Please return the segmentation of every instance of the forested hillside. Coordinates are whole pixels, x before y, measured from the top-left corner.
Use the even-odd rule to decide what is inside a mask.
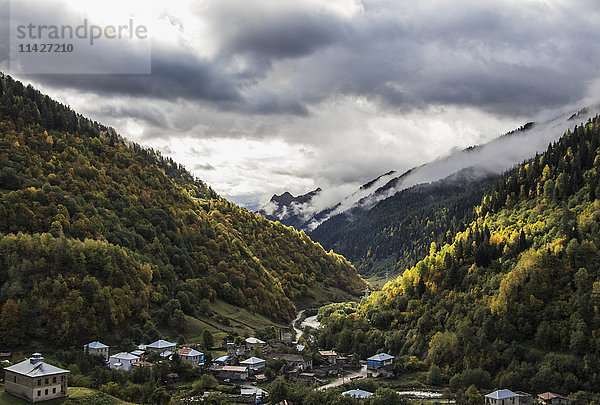
[[[401,274],[405,269],[413,265],[427,254],[431,243],[441,244],[449,238],[481,199],[486,186],[491,183],[492,177],[473,173],[473,169],[465,169],[445,179],[429,184],[420,185],[401,191],[377,204],[368,211],[358,208],[337,215],[329,219],[316,228],[310,235],[327,249],[332,249],[350,260],[362,275],[369,276],[382,273],[387,270],[393,275]]]
[[[336,305],[321,310],[323,328],[319,338],[322,346],[369,356],[382,349],[401,356],[401,367],[423,361],[449,382],[451,387],[460,391],[472,385],[479,389],[506,388],[531,392],[551,391],[566,394],[580,390],[600,392],[600,228],[600,118],[596,118],[566,133],[544,153],[503,176],[476,207],[474,218],[448,238],[449,242],[431,246],[429,254],[400,277],[388,283],[383,291],[374,293],[357,307]]]
[[[12,346],[31,339],[44,339],[60,345],[67,345],[116,333],[131,334],[130,338],[140,340],[155,332],[160,324],[176,329],[184,326],[186,314],[194,316],[201,301],[218,298],[286,322],[295,312],[293,300],[311,296],[313,287],[320,285],[358,294],[365,284],[343,257],[326,252],[303,233],[261,218],[222,199],[201,181],[195,179],[180,166],[154,152],[126,142],[112,130],[85,118],[37,91],[3,75],[0,80],[0,328],[0,346]]]

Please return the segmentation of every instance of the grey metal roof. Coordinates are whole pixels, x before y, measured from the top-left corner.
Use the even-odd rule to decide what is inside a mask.
[[[257,338],[253,337],[248,337],[250,338],[245,339],[245,342],[249,344],[265,344],[265,341],[263,341]]]
[[[485,397],[493,399],[504,399],[516,397],[519,397],[519,395],[507,389],[501,389],[503,390],[498,390],[486,395],[485,396]]]
[[[395,357],[385,353],[380,353],[368,358],[367,360],[376,361],[385,361],[394,359]]]
[[[129,353],[125,352],[123,352],[110,356],[111,359],[126,360],[139,360],[139,357]]]
[[[246,364],[250,365],[259,364],[265,362],[266,362],[266,360],[255,357],[252,357],[250,358],[240,362],[240,364]]]
[[[88,348],[95,349],[99,349],[108,348],[108,346],[98,341],[94,341],[94,342],[89,343],[86,345]]]
[[[194,349],[192,349],[188,351],[190,352],[181,352],[181,350],[177,352],[180,356],[194,357],[203,355],[204,354]]]
[[[10,366],[3,369],[9,371],[19,374],[31,377],[40,377],[57,374],[64,373],[69,373],[69,371],[60,368],[43,362],[44,361],[39,361],[34,364],[31,363],[30,358],[25,360],[12,366]]]
[[[154,342],[148,345],[147,344],[147,348],[155,349],[159,349],[175,347],[177,343],[172,343],[161,339]]]

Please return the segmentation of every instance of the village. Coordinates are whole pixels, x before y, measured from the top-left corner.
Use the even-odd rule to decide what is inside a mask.
[[[396,377],[395,357],[386,353],[379,353],[365,359],[358,359],[356,355],[327,350],[318,350],[318,365],[313,361],[314,356],[306,355],[304,345],[300,344],[298,339],[303,331],[296,328],[280,328],[278,341],[266,342],[256,337],[238,338],[234,341],[223,340],[220,348],[224,355],[214,359],[206,359],[199,344],[179,344],[160,339],[148,344],[139,344],[134,351],[119,351],[99,341],[90,342],[83,346],[84,355],[100,357],[109,369],[130,372],[137,368],[151,368],[158,364],[176,361],[187,364],[201,375],[210,375],[222,383],[237,387],[237,391],[227,393],[228,400],[233,403],[256,404],[269,403],[269,393],[263,386],[275,377],[265,372],[268,363],[277,364],[276,376],[284,376],[287,381],[302,381],[322,390],[339,387],[364,379],[386,380]],[[5,392],[33,403],[67,396],[68,378],[70,371],[45,363],[41,353],[34,353],[31,357],[11,366],[5,367],[4,386]],[[534,395],[523,392],[501,389],[485,395],[479,403],[495,405],[565,405],[569,403],[566,397],[550,392]],[[426,399],[431,403],[455,403],[440,392],[413,390],[397,393],[415,401]],[[359,402],[374,395],[371,391],[353,388],[343,391],[340,395],[354,398]],[[202,402],[213,394],[208,390],[201,395],[189,398],[192,402]],[[169,373],[167,384],[176,384],[180,376],[176,373]],[[11,353],[2,353],[2,360],[8,360]],[[280,405],[290,405],[289,401],[282,401]],[[294,329],[298,338],[294,339]]]

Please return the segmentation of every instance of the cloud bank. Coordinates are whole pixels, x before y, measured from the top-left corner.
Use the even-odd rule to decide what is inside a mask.
[[[112,126],[130,139],[165,151],[235,201],[252,206],[274,193],[288,190],[298,195],[317,187],[349,190],[393,168],[400,172],[447,154],[451,150],[482,143],[523,124],[544,111],[570,108],[585,99],[599,76],[600,3],[589,0],[507,0],[484,2],[474,0],[401,2],[391,0],[283,1],[206,0],[202,1],[155,2],[151,75],[56,75],[17,77],[34,84],[85,114]],[[115,49],[107,58],[135,58],[135,49]],[[76,2],[65,1],[65,9]]]

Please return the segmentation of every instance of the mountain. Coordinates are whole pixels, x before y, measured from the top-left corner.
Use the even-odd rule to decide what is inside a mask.
[[[486,191],[470,217],[455,230],[448,229],[447,242],[432,247],[426,257],[359,304],[335,304],[322,309],[319,316],[323,326],[318,342],[326,348],[358,353],[361,357],[384,351],[400,357],[398,365],[428,370],[440,381],[458,392],[506,388],[536,393],[550,391],[565,395],[579,391],[599,392],[600,368],[600,215],[600,116],[568,131],[545,151],[503,175]]]
[[[431,243],[441,244],[445,241],[448,231],[453,232],[472,211],[496,176],[485,173],[479,174],[472,168],[467,168],[442,180],[427,184],[421,184],[401,191],[375,205],[372,209],[366,210],[361,207],[356,207],[330,218],[311,232],[311,238],[318,241],[327,249],[331,249],[342,254],[352,262],[363,276],[381,275],[387,272],[395,276],[413,265],[428,253]]]
[[[447,156],[399,174],[394,171],[390,171],[363,185],[355,192],[334,203],[327,190],[323,190],[309,202],[295,208],[301,215],[303,223],[298,226],[296,221],[293,226],[310,234],[319,226],[330,218],[356,209],[369,210],[378,203],[403,190],[421,184],[425,184],[441,180],[466,168],[472,168],[483,176],[497,175],[543,151],[549,143],[558,139],[564,130],[566,123],[585,111],[600,110],[600,106],[595,106],[580,111],[574,114],[570,111],[549,119],[541,116],[539,122],[530,122],[483,145],[474,146],[451,153]],[[274,215],[271,217],[287,225],[292,225],[285,217]]]
[[[158,335],[158,330],[185,331],[187,319],[198,315],[217,299],[286,323],[296,311],[295,303],[318,295],[323,300],[358,295],[365,285],[349,262],[340,256],[326,252],[303,233],[259,217],[225,200],[170,159],[123,139],[112,129],[91,121],[33,89],[5,75],[0,77],[0,296],[0,347],[10,347],[34,340],[64,346],[110,335],[146,342]]]
[[[257,211],[258,214],[272,221],[280,221],[286,225],[295,227],[297,229],[302,229],[307,219],[304,216],[304,212],[303,208],[311,205],[312,199],[320,194],[322,188],[318,188],[310,192],[296,197],[288,192],[278,195],[273,195],[268,203]]]

